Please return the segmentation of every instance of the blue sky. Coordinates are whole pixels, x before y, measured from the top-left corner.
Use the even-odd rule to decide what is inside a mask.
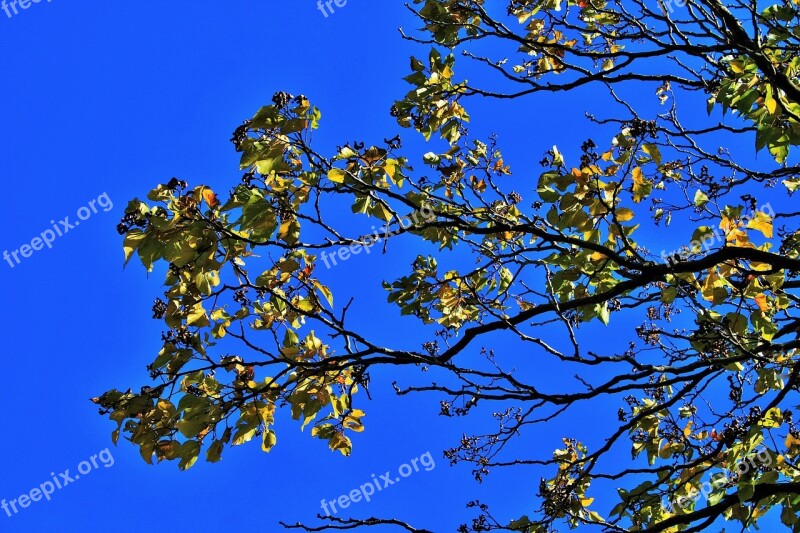
[[[152,301],[160,292],[161,280],[134,263],[123,271],[121,240],[115,229],[128,200],[175,176],[225,191],[238,180],[238,157],[228,139],[233,129],[280,90],[306,94],[323,112],[322,127],[314,139],[328,149],[353,139],[376,143],[399,132],[387,109],[406,92],[409,54],[425,55],[428,49],[401,41],[397,27],[418,27],[400,2],[350,0],[326,19],[312,0],[129,2],[44,0],[10,17],[0,10],[0,180],[5,200],[0,215],[0,250],[15,250],[69,216],[72,223],[89,207],[91,214],[51,244],[14,265],[0,263],[6,317],[0,326],[5,345],[0,397],[6,406],[0,443],[0,499],[12,500],[70,468],[73,478],[80,464],[110,447],[114,466],[99,465],[44,501],[37,502],[9,517],[0,510],[0,531],[138,531],[145,527],[165,530],[257,528],[278,532],[277,521],[312,521],[323,498],[330,500],[429,451],[437,466],[414,474],[366,502],[352,506],[353,516],[396,516],[432,530],[453,530],[465,515],[464,503],[477,498],[490,503],[496,516],[509,520],[530,511],[539,477],[534,471],[494,472],[481,486],[473,482],[468,467],[450,468],[440,451],[456,444],[465,428],[462,420],[438,417],[438,396],[397,399],[391,389],[392,374],[373,373],[372,402],[365,406],[367,431],[356,438],[354,454],[347,460],[302,432],[288,417],[278,421],[279,445],[267,456],[256,443],[225,452],[225,460],[213,466],[202,462],[183,474],[173,464],[146,466],[133,445],[110,446],[110,424],[87,399],[111,388],[145,384],[146,366],[160,347],[160,324],[150,318]],[[554,143],[577,147],[585,136],[586,94],[545,96],[521,105],[479,100],[469,107],[478,136],[497,132],[511,167],[532,199],[538,160]],[[349,291],[359,297],[353,312],[359,321],[389,343],[415,342],[416,336],[385,302],[379,279],[393,279],[411,262],[373,255],[353,258],[329,280],[337,293]],[[548,456],[570,429],[590,432],[615,418],[597,412],[532,432],[520,449],[527,456]],[[551,361],[533,362],[538,372],[555,372]],[[365,278],[373,281],[371,291],[359,291]],[[516,348],[499,340],[495,350]]]

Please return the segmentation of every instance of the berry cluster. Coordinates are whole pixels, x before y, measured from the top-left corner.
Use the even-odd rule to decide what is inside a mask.
[[[183,345],[188,347],[192,345],[194,338],[193,334],[188,329],[185,325],[178,328],[170,330],[165,333],[162,333],[162,341],[166,343],[172,343],[178,345]]]
[[[666,388],[661,386],[657,385],[655,376],[650,376],[648,383],[649,387],[645,387],[644,390],[645,394],[657,402],[663,402],[665,398],[666,392]]]
[[[203,392],[195,385],[193,384],[187,387],[186,392],[191,395],[197,397],[199,397],[204,396]]]
[[[241,151],[241,146],[247,136],[252,120],[245,120],[233,133],[232,138],[229,140],[234,144],[236,151]]]
[[[432,357],[437,356],[440,352],[439,344],[437,340],[433,340],[435,341],[431,341],[423,343],[422,348]]]
[[[167,308],[167,304],[162,300],[160,298],[156,298],[153,305],[152,309],[153,313],[153,319],[163,319],[166,313]]]
[[[239,290],[234,293],[233,300],[238,303],[239,303],[243,306],[247,306],[251,305],[251,302],[247,296],[248,288],[244,288]]]
[[[120,235],[124,235],[134,228],[141,228],[144,232],[149,224],[149,221],[139,213],[132,212],[125,214],[116,228]]]
[[[587,167],[597,162],[600,158],[599,154],[595,152],[596,145],[592,139],[587,139],[581,146],[581,150],[582,154],[580,159],[581,161],[581,167]]]
[[[286,92],[280,91],[273,94],[272,101],[277,107],[282,108],[287,106],[292,100],[293,96]]]
[[[658,133],[658,128],[654,120],[650,121],[635,118],[625,125],[629,128],[630,135],[636,138],[656,137]]]
[[[253,187],[252,186],[252,181],[255,177],[255,173],[253,170],[249,170],[243,174],[241,181],[249,188]]]
[[[395,150],[401,148],[402,144],[401,140],[400,135],[398,135],[390,139],[385,139],[384,137],[384,141],[387,145],[390,150]]]
[[[272,98],[274,105],[281,109],[286,107],[293,102],[297,104],[301,104],[308,99],[303,95],[294,96],[288,92],[279,91],[274,94]]]
[[[636,333],[647,345],[654,346],[658,345],[660,341],[660,330],[656,326],[651,324],[649,328],[643,325],[636,328]]]
[[[184,180],[180,180],[174,176],[167,184],[167,188],[173,191],[177,191],[179,189],[185,189],[188,187],[188,183]]]

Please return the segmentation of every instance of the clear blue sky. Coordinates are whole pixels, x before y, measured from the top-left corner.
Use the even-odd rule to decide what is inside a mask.
[[[69,468],[73,478],[80,463],[108,447],[113,426],[87,399],[108,389],[146,384],[146,367],[160,346],[161,325],[149,317],[152,300],[161,293],[159,275],[149,278],[137,263],[123,271],[121,240],[115,229],[127,201],[174,176],[225,191],[238,180],[237,156],[228,140],[232,130],[280,90],[306,94],[324,112],[322,127],[316,139],[324,149],[355,139],[378,143],[399,131],[387,110],[407,89],[408,56],[428,53],[399,39],[397,27],[417,28],[400,1],[351,0],[326,19],[311,0],[122,2],[44,0],[10,17],[0,10],[0,179],[5,202],[0,214],[0,250],[14,251],[68,215],[73,223],[79,210],[95,199],[98,210],[76,227],[13,267],[0,262],[5,312],[0,331],[4,340],[0,392],[4,408],[0,446],[0,499],[12,500]],[[529,512],[540,476],[535,471],[495,472],[481,486],[473,482],[468,467],[450,468],[440,451],[456,444],[465,427],[479,428],[481,423],[438,417],[438,396],[396,399],[389,384],[397,375],[373,373],[373,401],[365,406],[367,431],[356,439],[353,456],[347,460],[304,433],[286,416],[278,420],[278,446],[267,456],[256,443],[227,451],[221,464],[200,463],[184,474],[173,464],[146,466],[132,445],[111,446],[114,466],[98,468],[10,518],[0,509],[0,531],[49,531],[232,530],[240,526],[279,532],[278,521],[312,521],[323,498],[330,500],[430,450],[436,465],[351,508],[353,516],[396,516],[437,531],[452,531],[466,515],[465,502],[477,497],[491,504],[495,515],[508,520]],[[554,143],[574,149],[583,139],[585,94],[541,98],[522,107],[478,100],[469,107],[477,135],[497,132],[523,192],[532,201],[538,159]],[[329,280],[339,294],[347,291],[359,297],[354,310],[363,324],[391,344],[417,339],[385,301],[377,279],[392,279],[410,264],[374,256],[352,259]],[[548,456],[566,434],[577,428],[590,433],[615,419],[610,410],[531,432],[521,450],[527,456]],[[355,286],[367,277],[376,281],[368,293]],[[555,371],[548,361],[537,372]],[[514,348],[499,341],[495,350]]]

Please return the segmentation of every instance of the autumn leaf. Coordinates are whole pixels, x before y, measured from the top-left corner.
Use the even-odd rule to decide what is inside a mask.
[[[203,198],[207,204],[212,209],[219,205],[219,201],[216,194],[209,188],[205,187],[207,188],[203,188],[202,194]]]
[[[767,214],[759,210],[752,219],[748,222],[747,227],[759,231],[767,238],[773,238],[773,222],[771,217]]]
[[[631,209],[625,208],[620,208],[615,210],[617,220],[620,222],[626,222],[632,220],[634,217],[634,213]]]
[[[762,293],[763,294],[756,295],[754,298],[759,308],[762,312],[766,312],[769,308],[766,295]]]

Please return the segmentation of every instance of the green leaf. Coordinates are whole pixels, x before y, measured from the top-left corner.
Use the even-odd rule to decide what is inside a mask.
[[[737,495],[740,503],[744,504],[754,496],[755,486],[747,482],[742,482],[737,484]]]
[[[677,288],[673,286],[669,286],[661,292],[661,301],[666,304],[671,304],[676,298],[678,293]]]
[[[219,462],[224,448],[224,443],[219,440],[215,440],[209,447],[206,454],[206,458],[207,462],[214,463]]]
[[[125,264],[127,265],[132,255],[138,248],[147,236],[141,230],[133,229],[126,234],[123,245],[125,257]]]
[[[563,156],[558,149],[556,145],[552,146],[552,151],[553,157],[552,164],[557,167],[566,164]]]
[[[288,348],[289,347],[297,346],[299,343],[299,337],[295,331],[289,328],[286,331],[284,335],[283,346]]]
[[[196,462],[199,456],[201,450],[201,446],[199,442],[192,440],[190,440],[181,445],[178,454],[181,459],[179,466],[180,470],[184,471],[192,467]]]
[[[498,285],[498,294],[504,294],[509,287],[513,279],[513,275],[511,271],[507,268],[503,267],[500,271],[500,281]]]
[[[257,431],[257,427],[250,428],[242,427],[234,434],[232,444],[234,446],[238,446],[248,442],[254,437]]]
[[[201,431],[208,426],[208,421],[203,417],[197,417],[199,418],[188,419],[184,418],[177,422],[176,426],[184,437],[189,438],[195,437]]]
[[[607,303],[603,303],[601,304],[596,304],[595,308],[597,315],[602,322],[607,326],[610,320],[610,312]]]
[[[662,156],[659,148],[656,144],[642,144],[642,150],[650,156],[654,163],[660,166],[662,162]]]
[[[326,286],[315,280],[313,283],[316,289],[320,291],[328,303],[330,307],[333,307],[333,295],[330,289]]]
[[[263,435],[262,444],[262,450],[265,452],[269,452],[275,446],[277,442],[277,438],[275,432],[271,429],[264,431]]]
[[[281,133],[288,135],[288,134],[295,133],[302,131],[306,128],[308,123],[305,119],[296,118],[288,120],[282,124],[281,129]]]
[[[526,527],[527,528],[532,525],[531,521],[526,515],[518,519],[514,520],[509,523],[508,528],[514,531],[527,531]]]
[[[706,205],[709,201],[708,196],[701,190],[697,190],[694,197],[694,205],[697,207],[702,207]]]

